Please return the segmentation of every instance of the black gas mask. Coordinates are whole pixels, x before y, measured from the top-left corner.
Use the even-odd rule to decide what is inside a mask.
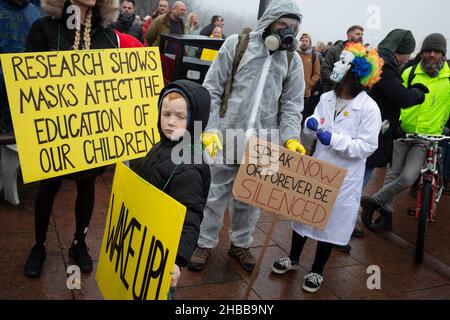
[[[291,50],[292,47],[296,45],[297,41],[295,38],[298,30],[299,22],[297,19],[285,17],[282,17],[278,19],[271,25],[270,30],[271,30],[270,34],[267,34],[264,40],[266,46],[270,51],[283,50]]]

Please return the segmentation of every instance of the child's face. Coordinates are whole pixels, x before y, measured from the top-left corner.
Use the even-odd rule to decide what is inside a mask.
[[[222,29],[220,27],[216,27],[216,29],[215,27],[212,34],[214,38],[221,38],[222,36]]]
[[[170,140],[174,141],[178,141],[183,135],[186,130],[187,124],[187,106],[186,101],[182,98],[177,98],[169,101],[169,100],[166,96],[163,101],[161,109],[160,121],[161,123],[161,128],[165,136]]]

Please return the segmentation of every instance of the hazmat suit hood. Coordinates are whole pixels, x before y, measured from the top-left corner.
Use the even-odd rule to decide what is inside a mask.
[[[278,0],[276,1],[271,1],[258,23],[255,31],[262,34],[265,30],[267,28],[275,21],[284,15],[295,15],[299,20],[299,26],[301,23],[303,17],[297,5],[293,1],[289,0]]]

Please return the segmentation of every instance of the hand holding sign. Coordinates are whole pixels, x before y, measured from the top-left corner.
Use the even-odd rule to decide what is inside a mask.
[[[172,276],[170,286],[172,287],[176,287],[177,284],[181,275],[181,272],[179,267],[176,263],[174,266],[174,268],[172,274]]]
[[[297,152],[304,155],[305,153],[306,155],[306,151],[304,147],[298,140],[294,139],[291,139],[286,142],[286,148],[292,151]]]
[[[219,137],[217,134],[209,132],[204,132],[201,137],[202,143],[203,144],[205,149],[212,158],[214,159],[216,156],[217,151],[222,150],[223,148]]]
[[[327,223],[341,185],[346,174],[346,170],[308,156],[297,153],[260,139],[253,137],[250,141],[246,152],[233,186],[233,194],[238,200],[276,214],[282,215],[299,222],[320,229],[324,229]]]

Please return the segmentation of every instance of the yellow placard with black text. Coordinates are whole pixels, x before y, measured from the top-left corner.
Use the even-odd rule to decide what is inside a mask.
[[[117,163],[104,234],[99,259],[96,275],[97,282],[104,299],[113,300],[166,300],[168,292],[185,216],[186,207],[141,178],[122,163]]]
[[[159,93],[164,86],[159,51],[156,47],[136,48],[5,54],[0,55],[11,112],[24,182],[26,183],[72,173],[144,156],[159,139],[157,127],[157,104]]]

